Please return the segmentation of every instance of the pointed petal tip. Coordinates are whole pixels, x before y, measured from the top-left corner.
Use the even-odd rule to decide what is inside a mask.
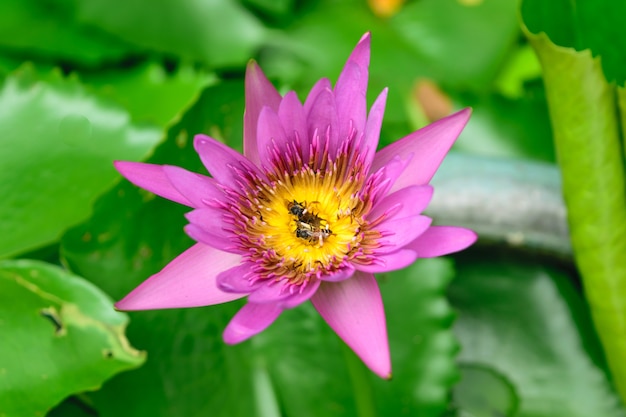
[[[170,307],[161,307],[157,305],[153,305],[150,301],[145,299],[137,294],[134,290],[119,301],[114,304],[114,308],[119,311],[125,312],[132,311],[139,311],[156,309],[165,308],[172,308]]]
[[[114,160],[113,163],[114,168],[121,174],[125,176],[125,171],[132,169],[135,166],[140,163],[130,161],[122,160]]]
[[[390,193],[410,185],[419,185],[428,184],[446,155],[457,139],[466,125],[472,112],[471,108],[467,107],[432,123],[388,145],[376,153],[372,166],[372,171],[376,171],[390,162],[397,156],[405,158],[411,157],[407,165],[398,177],[391,188]]]
[[[468,117],[472,114],[473,110],[473,108],[471,107],[466,107],[464,108],[457,113],[460,113],[467,114]]]
[[[478,235],[475,231],[468,229],[464,229],[466,230],[465,237],[465,243],[464,247],[460,247],[459,251],[465,250],[475,244],[478,239]]]
[[[370,363],[370,364],[364,362],[365,365],[375,374],[382,379],[389,381],[392,379],[392,373],[390,357],[388,355],[386,362],[382,363],[374,364]]]
[[[148,163],[127,161],[114,161],[113,163],[115,168],[122,176],[135,185],[146,190],[162,197],[187,206],[194,206],[191,202],[175,188],[166,175],[164,169],[164,165],[160,165]]]
[[[383,378],[391,374],[391,365],[384,310],[379,288],[374,275],[367,273],[358,272],[350,279],[338,282],[324,282],[311,299],[314,306],[327,323],[336,333],[372,371]]]
[[[245,296],[238,294],[226,293],[218,289],[215,281],[218,274],[222,271],[237,265],[241,263],[241,256],[220,251],[202,244],[195,244],[166,265],[161,271],[153,275],[142,283],[122,299],[114,304],[117,309],[127,311],[197,307],[225,303]]]
[[[247,63],[246,68],[248,70],[255,68],[259,68],[259,66],[255,59],[251,59],[253,58],[249,59]]]
[[[255,59],[250,59],[247,64],[245,74],[246,80],[252,83],[262,82],[267,80],[265,75],[262,69]]]
[[[445,118],[443,119],[454,119],[459,118],[457,119],[463,120],[463,125],[465,125],[469,120],[469,119],[473,112],[473,108],[471,107],[466,107],[452,114]]]
[[[462,109],[455,112],[432,123],[433,124],[458,122],[464,126],[468,121],[473,111],[473,107],[466,107]]]
[[[468,248],[474,244],[478,239],[478,234],[474,231],[467,228],[451,226],[447,226],[449,230],[453,231],[453,235],[451,236],[451,240],[455,243],[455,247],[449,248],[453,252],[449,252],[452,253],[464,250]],[[440,226],[437,228],[442,229],[446,227],[446,226]]]
[[[366,44],[369,46],[371,43],[371,32],[369,31],[365,33],[364,33],[357,44],[357,45]]]
[[[366,32],[360,39],[352,51],[347,62],[352,61],[367,68],[370,62],[371,40],[371,32]]]
[[[131,297],[128,297],[132,294],[129,294],[121,300],[115,303],[114,306],[115,310],[123,312],[132,311],[139,311],[144,309],[142,308],[135,303],[133,301]],[[130,300],[128,299],[131,298]]]
[[[194,135],[194,145],[196,146],[201,145],[207,142],[211,141],[212,138],[207,135],[203,134],[198,134]]]
[[[455,226],[432,226],[422,234],[419,238],[407,245],[407,248],[417,253],[419,258],[429,258],[442,256],[461,251],[466,249],[476,242],[478,235],[473,230]]]
[[[222,338],[223,336],[223,341],[228,345],[235,345],[240,343],[250,338],[253,335],[245,335],[232,330],[232,329],[227,328],[223,333]]]
[[[223,339],[225,343],[231,345],[240,343],[261,332],[271,325],[284,310],[274,303],[264,304],[257,304],[249,302],[241,308],[230,321],[223,333]]]

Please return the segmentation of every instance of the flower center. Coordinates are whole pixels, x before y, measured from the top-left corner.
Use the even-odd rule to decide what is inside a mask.
[[[377,244],[378,233],[370,230],[365,217],[371,207],[370,192],[373,185],[368,182],[364,167],[353,153],[345,151],[340,153],[334,161],[313,161],[295,164],[292,157],[274,161],[273,171],[266,171],[267,180],[254,179],[250,182],[245,195],[241,195],[238,204],[230,209],[238,213],[234,222],[236,234],[247,259],[253,264],[253,271],[259,279],[286,279],[295,285],[305,283],[310,279],[332,274],[344,268],[348,262],[369,262],[368,256]]]
[[[277,254],[290,262],[294,268],[309,272],[319,266],[325,268],[342,260],[347,255],[357,238],[361,220],[353,214],[354,204],[350,194],[343,191],[332,189],[328,180],[304,169],[301,175],[293,177],[290,184],[283,183],[274,188],[275,193],[267,206],[263,216],[265,224],[261,229],[265,237],[266,245],[274,250]]]
[[[257,248],[263,252],[262,265],[264,271],[272,271],[273,275],[287,277],[294,283],[301,282],[313,275],[333,272],[340,267],[360,239],[359,234],[361,226],[364,220],[358,210],[358,184],[353,183],[343,187],[337,187],[337,182],[332,172],[323,173],[313,171],[310,167],[306,166],[294,175],[277,178],[269,184],[265,184],[252,198],[258,221],[248,222],[246,233],[250,237],[254,236]]]

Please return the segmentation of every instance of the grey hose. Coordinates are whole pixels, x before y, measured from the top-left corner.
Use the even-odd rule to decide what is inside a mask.
[[[502,243],[522,249],[538,251],[561,258],[571,258],[572,254],[566,218],[566,211],[561,192],[561,182],[558,168],[550,164],[521,160],[499,159],[450,153],[431,182],[435,189],[434,197],[426,213],[434,218],[436,224],[456,225],[471,228],[477,232],[481,242]]]

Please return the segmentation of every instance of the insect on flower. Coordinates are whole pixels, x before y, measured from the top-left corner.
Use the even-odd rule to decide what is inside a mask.
[[[294,200],[294,201],[288,203],[288,208],[290,213],[294,215],[299,219],[304,213],[306,209],[303,205],[303,203],[299,203]]]
[[[244,116],[244,155],[205,135],[195,136],[194,147],[212,177],[192,173],[178,167],[116,161],[116,167],[129,181],[161,196],[191,207],[185,232],[198,242],[116,304],[120,310],[191,307],[218,304],[247,296],[247,304],[231,319],[222,336],[227,343],[238,343],[264,330],[284,311],[310,300],[322,317],[373,371],[385,379],[391,376],[391,368],[383,303],[374,274],[407,267],[418,258],[440,256],[467,248],[477,239],[473,232],[463,228],[431,225],[431,219],[422,214],[434,191],[428,183],[466,123],[471,110],[462,110],[407,136],[376,152],[388,90],[384,89],[367,112],[366,97],[371,36],[366,33],[356,46],[334,86],[326,78],[317,82],[303,104],[293,91],[281,96],[253,61],[246,71],[246,110]]]
[[[289,212],[294,215],[296,220],[295,222],[297,227],[295,231],[296,237],[304,239],[312,243],[317,242],[321,248],[326,239],[332,234],[327,221],[321,218],[311,210],[305,207],[305,203],[300,203],[295,201],[295,200],[287,205]]]

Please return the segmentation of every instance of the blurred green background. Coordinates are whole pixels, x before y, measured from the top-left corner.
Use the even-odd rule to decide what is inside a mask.
[[[561,2],[548,11],[527,0],[523,16],[518,0],[299,0],[0,0],[0,398],[0,417],[173,416],[308,416],[609,417],[626,415],[614,388],[573,261],[568,240],[548,107],[540,62],[522,32],[522,17],[557,16]],[[175,165],[206,174],[190,143],[194,134],[204,132],[241,151],[245,65],[254,58],[281,92],[295,90],[302,100],[316,80],[326,76],[334,82],[354,45],[367,30],[372,33],[369,104],[385,86],[390,90],[381,139],[382,146],[460,108],[471,106],[475,112],[451,154],[457,168],[444,166],[441,175],[442,203],[432,211],[435,221],[447,219],[485,232],[477,246],[456,257],[420,260],[408,269],[379,277],[387,314],[394,378],[385,382],[369,372],[308,304],[284,313],[266,332],[239,346],[225,346],[220,333],[242,302],[198,309],[117,313],[111,305],[193,243],[183,232],[185,209],[124,182],[113,168],[112,160],[132,160]],[[528,198],[539,210],[537,215],[561,233],[534,223],[529,213],[498,224],[499,216],[514,212]],[[471,202],[450,199],[458,179],[469,179]],[[532,19],[534,34],[542,31],[542,21]],[[452,216],[444,210],[446,204],[459,208]],[[600,20],[587,19],[586,30]],[[535,241],[527,236],[544,231]]]

